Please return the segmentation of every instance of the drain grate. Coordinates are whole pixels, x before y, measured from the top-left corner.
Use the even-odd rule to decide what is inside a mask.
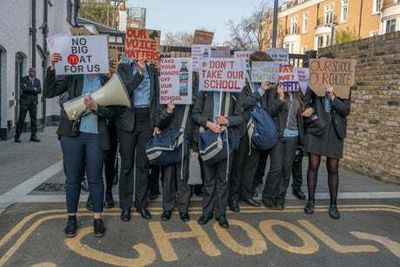
[[[43,183],[34,190],[34,191],[45,192],[64,192],[65,190],[65,184],[63,183]]]

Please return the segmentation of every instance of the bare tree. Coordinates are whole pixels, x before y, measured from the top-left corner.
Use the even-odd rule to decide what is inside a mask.
[[[268,8],[264,1],[262,2],[258,8],[248,17],[243,18],[237,25],[233,21],[229,21],[229,25],[231,34],[231,40],[225,43],[235,49],[245,49],[264,50],[271,46],[272,32],[272,24],[273,12],[272,8]]]
[[[173,32],[168,32],[164,35],[161,43],[163,44],[161,45],[174,46],[180,46],[189,47],[192,45],[193,41],[193,34],[187,32],[181,31],[183,32],[171,33]]]

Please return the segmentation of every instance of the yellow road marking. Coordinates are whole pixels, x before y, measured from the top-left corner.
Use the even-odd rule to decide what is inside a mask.
[[[244,246],[238,243],[232,236],[227,229],[221,228],[216,222],[213,226],[213,228],[221,242],[227,247],[231,249],[232,251],[242,255],[252,256],[257,255],[263,254],[267,249],[267,245],[263,237],[254,227],[247,223],[242,221],[232,219],[228,221],[231,226],[237,226],[246,232],[246,236],[251,240],[252,244],[249,246]]]
[[[376,247],[368,245],[342,245],[337,242],[328,236],[324,233],[318,228],[306,220],[299,220],[298,223],[300,224],[334,251],[340,253],[358,253],[373,252],[377,252],[379,251]]]
[[[352,231],[351,234],[360,239],[364,240],[368,240],[377,242],[384,246],[389,250],[396,256],[400,258],[400,244],[388,238],[382,236],[365,233],[362,232]]]
[[[117,266],[138,266],[146,266],[152,264],[156,259],[156,254],[154,250],[150,247],[145,244],[141,243],[134,245],[132,249],[136,250],[139,255],[136,259],[129,259],[98,251],[89,247],[80,241],[87,235],[93,232],[93,227],[86,227],[79,230],[78,235],[74,238],[70,238],[65,240],[65,244],[73,251],[78,254],[82,256],[90,259],[96,261]]]
[[[31,265],[30,267],[56,267],[58,266],[54,263],[50,262],[41,262],[43,263],[39,263]]]
[[[274,244],[280,248],[291,253],[309,255],[313,254],[318,251],[319,247],[318,243],[307,233],[303,230],[295,225],[291,224],[291,223],[279,220],[263,220],[259,226],[261,231],[267,239],[268,239]],[[294,246],[283,240],[277,233],[273,228],[275,226],[280,226],[285,228],[289,230],[299,237],[302,240],[303,244],[302,246]]]

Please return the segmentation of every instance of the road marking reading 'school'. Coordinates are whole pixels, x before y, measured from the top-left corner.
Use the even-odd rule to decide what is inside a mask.
[[[222,256],[221,248],[215,244],[222,244],[227,249],[240,256],[254,256],[266,254],[270,245],[276,246],[283,251],[300,255],[313,255],[319,252],[324,246],[339,254],[376,253],[382,249],[388,251],[395,257],[400,258],[400,243],[390,238],[370,233],[355,231],[349,231],[350,235],[359,240],[363,240],[363,244],[342,244],[328,233],[325,227],[320,228],[308,220],[300,220],[288,221],[276,219],[269,219],[261,220],[256,226],[242,220],[231,219],[230,223],[233,228],[242,232],[250,242],[243,243],[234,236],[230,230],[222,229],[215,222],[212,229],[199,226],[196,221],[190,221],[186,223],[188,230],[171,232],[166,230],[161,222],[152,221],[148,223],[149,230],[156,246],[146,243],[133,244],[131,248],[136,251],[136,258],[126,258],[101,251],[84,243],[85,237],[93,232],[92,227],[86,227],[78,230],[78,237],[71,239],[65,239],[66,246],[76,254],[96,262],[120,266],[145,266],[154,263],[157,259],[157,254],[162,257],[158,259],[167,262],[175,262],[180,260],[173,242],[180,239],[196,239],[198,245],[196,249],[207,257],[216,258]],[[66,217],[63,210],[54,210],[45,212],[37,212],[26,217],[18,224],[4,237],[0,241],[0,250],[16,236],[21,234],[0,259],[0,266],[4,265],[18,250],[31,235],[45,222],[62,219]],[[341,212],[389,212],[400,215],[400,208],[394,206],[380,205],[341,205]],[[298,213],[302,212],[303,207],[293,206],[278,212],[265,209],[243,208],[242,213]],[[282,235],[282,229],[294,236],[294,240],[302,240],[294,243]],[[120,213],[115,209],[103,215],[117,217]],[[154,215],[160,215],[163,211],[159,208],[151,208]],[[326,207],[317,206],[315,212],[326,212]],[[200,208],[191,209],[191,214],[201,214]],[[92,213],[83,212],[80,217],[92,216]],[[45,263],[49,266],[56,266],[51,263]]]

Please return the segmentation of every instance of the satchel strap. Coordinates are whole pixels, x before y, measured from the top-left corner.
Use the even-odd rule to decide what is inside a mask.
[[[184,114],[181,126],[181,132],[184,132],[185,130],[188,117],[190,107],[188,106],[190,105],[186,105],[185,108]]]
[[[226,97],[225,101],[225,105],[224,116],[227,117],[229,116],[229,112],[231,99],[231,95],[230,94],[232,93],[228,92],[227,92],[225,96]]]

